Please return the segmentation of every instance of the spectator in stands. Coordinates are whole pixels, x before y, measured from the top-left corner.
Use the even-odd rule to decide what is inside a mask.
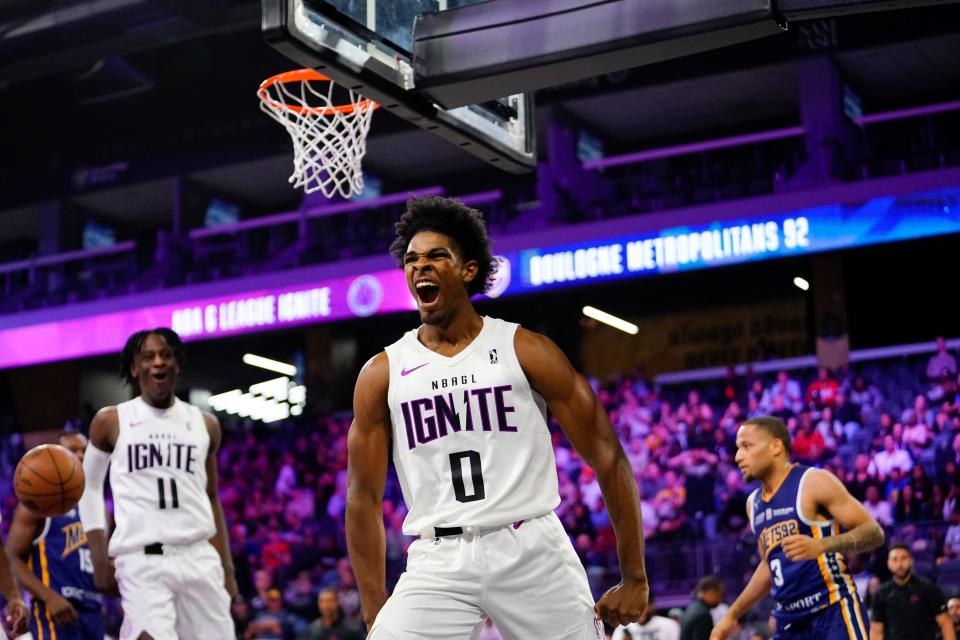
[[[942,336],[936,337],[936,353],[929,359],[926,370],[927,378],[932,381],[936,381],[940,379],[945,375],[950,376],[956,376],[958,371],[956,360],[947,350],[946,339]]]
[[[960,513],[960,504],[958,504],[958,500],[960,500],[960,486],[957,486],[956,482],[952,482],[949,491],[943,502],[943,519],[949,523],[953,518],[953,513]],[[948,471],[953,466],[953,462],[947,464]]]
[[[866,454],[858,454],[855,459],[853,470],[849,472],[845,479],[845,483],[852,496],[862,503],[866,499],[868,486],[877,486],[876,478],[869,473],[870,459]]]
[[[659,491],[654,499],[654,503],[659,521],[658,532],[658,538],[668,541],[673,541],[686,538],[688,531],[684,506],[686,499],[686,492],[674,470],[667,470],[663,476],[664,487]]]
[[[641,492],[641,508],[642,522],[644,533],[644,539],[648,540],[657,533],[659,525],[659,520],[656,509],[652,501]]]
[[[748,524],[746,509],[747,494],[743,488],[742,474],[738,470],[730,469],[725,476],[725,485],[720,494],[720,501],[722,506],[718,521],[719,530],[724,533],[737,534],[741,533]]]
[[[802,463],[812,464],[821,460],[827,452],[827,446],[821,433],[816,430],[808,413],[803,413],[799,422],[799,427],[794,435],[791,450],[794,459]]]
[[[710,610],[722,603],[724,592],[724,585],[719,579],[713,576],[707,576],[700,580],[694,592],[694,599],[685,611],[681,623],[680,640],[708,640],[714,625]]]
[[[899,467],[892,467],[884,489],[884,496],[896,503],[901,490],[909,483],[910,479],[909,475],[904,473]]]
[[[946,495],[942,486],[938,484],[933,484],[930,493],[928,513],[931,520],[940,520],[943,516],[945,505],[945,499]]]
[[[757,378],[751,382],[747,395],[748,411],[754,410],[769,414],[773,409],[772,401],[773,395],[766,389],[762,380]]]
[[[835,397],[840,387],[839,383],[833,379],[827,366],[818,368],[818,377],[808,387],[805,398],[807,405],[819,409],[835,405]]]
[[[715,490],[717,457],[703,449],[698,448],[684,452],[670,460],[670,467],[683,470],[685,499],[684,508],[691,531],[696,538],[714,539],[716,532],[716,505],[714,496]]]
[[[884,449],[875,454],[869,470],[873,474],[886,477],[890,474],[890,470],[896,467],[905,473],[909,473],[913,467],[913,462],[908,453],[898,446],[893,435],[885,435],[883,441]]]
[[[820,418],[816,425],[816,429],[821,435],[827,449],[835,451],[839,445],[846,441],[846,437],[843,426],[839,420],[834,417],[833,409],[830,407],[825,407],[820,414]],[[838,397],[843,394],[838,393]]]
[[[887,640],[929,640],[935,637],[938,626],[945,640],[956,640],[953,623],[947,612],[947,605],[942,592],[933,584],[913,574],[913,559],[909,549],[904,543],[891,546],[888,555],[888,567],[892,575],[892,579],[880,585],[873,601],[870,613],[871,625],[870,634],[872,638]]]
[[[251,621],[244,634],[244,640],[294,640],[305,624],[284,609],[282,595],[279,590],[271,589],[266,593],[266,608],[262,611]]]
[[[832,414],[841,425],[845,440],[849,442],[853,441],[856,436],[860,432],[863,421],[859,408],[853,405],[848,402],[846,392],[839,390],[836,396],[835,408],[831,409]]]
[[[898,495],[894,519],[899,524],[924,521],[926,512],[922,503],[914,495],[912,484],[906,484],[899,490]]]
[[[649,453],[644,445],[644,441],[639,437],[634,437],[629,442],[626,448],[626,454],[634,474],[638,475],[647,464],[649,459]]]
[[[857,375],[854,379],[848,395],[849,404],[860,412],[860,423],[868,422],[872,419],[879,407],[882,397],[878,389],[874,385],[869,385],[863,376]]]
[[[582,502],[576,501],[568,511],[563,521],[564,527],[569,535],[575,538],[582,534],[586,534],[592,540],[596,535],[596,531],[591,519],[589,510]]]
[[[349,557],[341,557],[337,562],[336,568],[337,572],[337,594],[340,605],[346,617],[354,624],[358,624],[360,617],[360,600],[359,593],[356,586],[356,582]]]
[[[803,392],[800,383],[795,380],[790,378],[786,370],[782,370],[777,373],[777,379],[768,390],[771,396],[781,396],[784,400],[785,405],[795,413],[799,413],[803,407]]]
[[[307,630],[303,640],[361,640],[362,636],[359,631],[348,624],[340,605],[336,590],[328,588],[321,591],[317,598],[317,607],[319,611],[319,617],[311,623]]]
[[[924,395],[919,394],[915,397],[913,409],[917,422],[929,425],[933,423],[935,412],[928,406],[927,399]]]
[[[950,521],[952,525],[948,528],[944,537],[942,556],[938,559],[938,563],[942,562],[946,560],[960,558],[960,512],[954,512],[951,516]]]
[[[243,596],[238,596],[231,602],[231,616],[234,622],[234,626],[236,634],[236,639],[240,640],[245,637],[245,633],[249,625],[253,618],[253,614],[247,601]]]
[[[309,571],[302,570],[297,573],[296,579],[291,581],[282,594],[288,610],[295,615],[302,619],[307,620],[313,619],[317,614],[316,604],[317,600],[316,590],[313,585]]]
[[[646,608],[638,621],[624,626],[619,626],[613,631],[612,640],[623,640],[627,638],[649,640],[679,640],[680,634],[680,625],[675,621],[667,617],[655,615],[654,592],[649,592]]]
[[[885,527],[892,526],[894,521],[890,503],[886,501],[882,501],[879,488],[875,485],[869,485],[866,489],[866,500],[864,506],[868,513],[879,523]]]
[[[273,588],[273,574],[270,570],[264,569],[259,569],[254,573],[253,582],[255,593],[250,603],[252,611],[256,613],[266,608],[266,595],[269,590]]]
[[[796,413],[786,406],[786,402],[783,396],[775,395],[772,399],[772,409],[769,415],[779,418],[785,422],[786,422],[795,417]]]
[[[932,492],[933,484],[926,475],[926,473],[922,465],[916,465],[913,469],[910,475],[910,479],[909,483],[913,490],[913,494],[918,502],[925,504],[930,501]]]
[[[947,404],[952,404],[955,410],[957,397],[959,379],[949,374],[948,370],[944,370],[943,374],[928,394],[929,399],[934,402],[941,402]]]
[[[932,430],[929,424],[918,420],[917,413],[912,409],[907,409],[902,416],[903,432],[902,442],[904,447],[909,450],[911,454],[914,458],[919,459],[921,453],[930,446],[933,436]]]
[[[710,450],[711,455],[716,456],[720,463],[733,464],[736,451],[736,445],[729,433],[736,429],[731,427],[730,431],[720,428],[714,431],[714,442]],[[736,422],[738,425],[745,417]]]

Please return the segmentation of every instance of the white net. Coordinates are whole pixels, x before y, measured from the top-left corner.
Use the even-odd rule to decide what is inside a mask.
[[[258,94],[261,101],[261,109],[282,125],[292,137],[294,153],[294,170],[289,180],[295,188],[303,188],[307,194],[320,190],[327,198],[338,194],[348,199],[364,189],[361,162],[366,151],[366,138],[369,131],[373,112],[379,105],[351,91],[343,90],[345,104],[337,106],[334,101],[335,82],[311,70],[302,70],[273,77],[261,84]]]

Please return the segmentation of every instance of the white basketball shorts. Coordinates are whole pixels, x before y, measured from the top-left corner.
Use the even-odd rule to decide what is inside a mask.
[[[559,640],[604,640],[603,628],[595,616],[586,574],[558,518],[553,512],[519,524],[487,529],[466,528],[462,534],[436,538],[422,537],[409,546],[407,567],[375,621],[367,640],[471,640],[477,638],[487,617],[491,617],[505,640],[528,640],[532,635]]]
[[[224,585],[224,574],[219,554],[208,541],[204,540],[182,548],[163,545],[163,555],[150,555],[140,552],[121,555],[115,558],[116,573],[124,616],[120,636],[120,640],[135,640],[145,631],[156,640],[222,640],[235,638],[234,626],[230,613],[229,597]]]

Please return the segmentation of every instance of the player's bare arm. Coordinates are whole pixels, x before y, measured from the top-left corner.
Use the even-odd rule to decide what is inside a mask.
[[[218,479],[217,456],[222,440],[222,432],[218,419],[208,412],[204,411],[203,416],[210,438],[210,444],[205,464],[207,477],[206,493],[210,502],[216,528],[216,534],[209,540],[219,554],[224,573],[225,587],[231,599],[235,598],[239,594],[223,511],[218,492]]]
[[[935,620],[940,628],[941,630],[941,640],[956,640],[956,631],[952,620],[947,611],[936,616]]]
[[[515,346],[519,361],[533,388],[541,394],[569,440],[579,454],[595,471],[616,534],[618,555],[622,577],[621,583],[608,591],[596,605],[596,613],[613,627],[638,620],[646,605],[648,587],[644,558],[644,543],[639,498],[633,472],[609,419],[586,380],[576,372],[562,351],[550,340],[544,336],[519,328],[515,338]]]
[[[29,556],[33,540],[39,536],[45,523],[44,517],[27,509],[22,505],[17,505],[8,534],[7,547],[8,557],[21,586],[29,591],[35,600],[39,600],[44,603],[54,622],[59,626],[78,622],[77,613],[71,603],[55,591],[44,585],[41,581],[27,566],[25,561]]]
[[[11,569],[8,555],[5,547],[0,554],[0,590],[6,601],[6,615],[4,619],[4,626],[8,635],[13,637],[21,635],[26,632],[29,613],[21,596],[20,587]]]
[[[730,607],[725,615],[715,626],[710,636],[710,640],[725,640],[734,629],[738,621],[758,603],[769,594],[772,586],[772,579],[769,566],[766,560],[766,550],[759,539],[757,542],[760,561],[754,573],[745,588]],[[747,504],[747,512],[751,513],[753,509],[752,500],[748,499]]]
[[[347,544],[360,595],[364,620],[369,630],[387,598],[385,557],[386,547],[382,508],[388,463],[390,436],[390,422],[387,395],[389,384],[389,364],[386,353],[380,353],[365,364],[358,377],[354,395],[354,419],[348,434],[348,486],[345,519]]]
[[[116,406],[102,408],[92,420],[90,428],[90,445],[84,458],[84,470],[87,481],[87,488],[80,504],[80,511],[94,569],[94,583],[100,591],[108,595],[120,595],[115,577],[113,564],[108,555],[106,531],[106,523],[99,526],[90,526],[88,517],[83,517],[87,500],[102,513],[104,508],[102,486],[98,488],[99,494],[95,495],[90,491],[92,485],[97,484],[96,478],[105,476],[106,467],[97,452],[104,454],[112,454],[119,432],[119,420]]]
[[[810,560],[824,553],[836,552],[841,553],[869,551],[882,545],[884,538],[883,529],[858,501],[851,496],[844,485],[831,473],[817,469],[809,471],[804,484],[804,501],[803,508],[807,517],[815,518],[823,512],[847,530],[844,534],[817,539],[802,535],[789,536],[782,541],[783,551],[791,561]]]

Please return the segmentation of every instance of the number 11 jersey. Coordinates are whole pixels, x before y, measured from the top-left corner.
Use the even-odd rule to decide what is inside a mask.
[[[109,555],[113,557],[133,552],[142,552],[145,546],[158,543],[176,546],[186,546],[212,537],[216,531],[210,501],[206,492],[207,482],[206,461],[210,443],[209,433],[199,408],[176,399],[172,407],[160,409],[150,406],[139,397],[117,405],[119,428],[117,440],[111,458],[110,481],[117,527],[109,541]]]
[[[426,348],[419,340],[416,328],[385,349],[389,360],[388,402],[392,426],[393,458],[408,513],[402,527],[406,535],[421,535],[433,527],[496,527],[536,517],[552,511],[560,502],[553,449],[546,418],[546,402],[530,385],[515,354],[514,339],[518,325],[483,316],[483,329],[464,350],[449,358]]]

